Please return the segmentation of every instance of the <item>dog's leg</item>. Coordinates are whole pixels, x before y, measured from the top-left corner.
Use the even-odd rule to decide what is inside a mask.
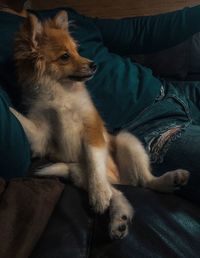
[[[40,127],[35,125],[35,123],[11,107],[9,108],[13,115],[18,119],[22,126],[28,139],[30,146],[31,144],[31,149],[33,153],[33,156],[43,156],[46,148],[46,144],[48,139],[48,128],[43,128],[42,125]]]
[[[112,188],[112,193],[113,193],[111,201],[109,210],[110,214],[110,236],[111,238],[120,239],[124,238],[128,233],[129,228],[129,224],[133,221],[132,220],[134,213],[133,207],[131,205],[122,193],[114,188]]]
[[[109,206],[112,195],[111,185],[110,184],[107,178],[107,155],[108,155],[106,146],[98,147],[86,144],[85,148],[87,157],[88,177],[88,187],[89,197],[90,203],[96,212],[103,213]]]
[[[61,177],[68,178],[70,172],[70,168],[68,164],[67,163],[63,163],[59,162],[61,163],[48,164],[43,167],[39,167],[34,173],[34,175],[41,176],[56,176]]]
[[[85,172],[83,168],[80,163],[65,163],[59,162],[61,163],[46,164],[45,166],[41,167],[39,167],[35,172],[34,170],[34,175],[39,176],[54,176],[68,178],[78,187],[79,187],[83,189],[88,190],[87,183],[87,179],[85,175]]]
[[[84,123],[83,146],[83,150],[85,153],[85,161],[87,169],[86,169],[88,174],[87,178],[88,182],[88,190],[90,203],[96,212],[102,213],[109,207],[111,198],[112,196],[112,192],[111,185],[107,177],[108,161],[108,153],[107,134],[102,121],[97,112],[93,110],[84,117]]]
[[[162,192],[173,192],[178,187],[187,183],[189,176],[189,172],[184,170],[180,169],[173,171],[168,172],[163,175],[159,177],[155,177],[150,170],[150,164],[148,156],[144,148],[138,139],[129,133],[123,132],[117,135],[115,139],[115,147],[116,149],[115,158],[119,168],[121,183],[126,184],[131,184],[135,186],[138,185]]]
[[[132,221],[133,216],[134,212],[133,208],[129,202],[121,192],[113,187],[111,187],[112,191],[112,195],[110,203],[109,211],[110,217],[109,229],[110,237],[114,239],[121,239],[125,237],[128,233],[129,229],[129,225]],[[78,163],[69,163],[70,174],[70,178],[75,185],[86,190],[87,192],[88,188],[87,183],[87,179],[83,170],[83,166],[82,166]]]
[[[152,180],[147,181],[145,185],[144,183],[144,187],[147,187],[153,190],[159,191],[160,192],[164,192],[168,193],[173,192],[178,189],[182,186],[186,185],[189,179],[189,177],[190,173],[186,170],[181,169],[177,169],[177,170],[168,171],[161,176],[159,177],[153,177]]]
[[[114,239],[122,239],[128,234],[129,226],[132,220],[134,212],[132,207],[128,201],[122,193],[113,187],[112,188],[112,197],[110,203],[109,211],[110,217],[109,229],[110,237]],[[48,165],[36,171],[35,175],[40,176],[56,176],[69,177],[74,184],[75,185],[87,191],[88,189],[88,185],[87,179],[84,172],[83,166],[79,163],[57,163]]]

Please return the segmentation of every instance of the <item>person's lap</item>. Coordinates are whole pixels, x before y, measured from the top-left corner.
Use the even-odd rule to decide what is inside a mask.
[[[200,203],[200,126],[194,125],[189,125],[182,133],[181,137],[177,138],[176,140],[172,142],[164,158],[162,163],[156,163],[152,164],[153,169],[153,173],[158,176],[168,171],[180,168],[188,170],[190,173],[190,179],[187,185],[181,189],[176,192],[183,196],[193,200]]]
[[[167,171],[168,171],[180,168],[188,170],[190,173],[190,179],[188,185],[177,191],[177,193],[183,196],[193,200],[200,203],[200,81],[191,81],[189,82],[176,82],[174,86],[182,88],[182,93],[184,93],[184,100],[187,100],[188,108],[189,112],[190,122],[184,129],[179,136],[175,140],[171,142],[165,155],[162,162],[160,164],[159,162],[152,164],[153,170],[156,175],[160,175]]]
[[[125,129],[139,137],[149,153],[152,164],[153,173],[158,176],[168,171],[181,168],[189,171],[191,175],[188,185],[177,191],[177,193],[200,203],[200,123],[200,82],[167,82],[163,81],[164,93],[158,101],[156,100],[154,104],[146,109],[139,118],[134,121]]]

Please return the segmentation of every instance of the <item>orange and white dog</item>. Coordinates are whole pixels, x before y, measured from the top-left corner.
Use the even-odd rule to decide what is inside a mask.
[[[52,163],[38,170],[37,175],[43,175],[67,176],[78,186],[88,191],[90,203],[96,212],[103,213],[108,207],[110,212],[110,237],[115,238],[122,238],[128,234],[128,223],[132,220],[133,208],[121,192],[113,187],[114,183],[137,185],[164,192],[172,192],[177,186],[187,184],[189,173],[183,170],[170,171],[160,177],[156,177],[151,174],[148,156],[139,140],[128,132],[120,132],[117,136],[112,136],[107,133],[103,122],[93,104],[84,84],[84,82],[92,77],[97,69],[95,63],[78,55],[76,41],[71,37],[68,28],[68,19],[66,11],[60,11],[53,19],[41,22],[33,15],[29,15],[16,38],[15,57],[17,72],[23,100],[27,110],[26,117],[12,108],[9,109],[20,121],[28,138],[34,156],[48,158]]]

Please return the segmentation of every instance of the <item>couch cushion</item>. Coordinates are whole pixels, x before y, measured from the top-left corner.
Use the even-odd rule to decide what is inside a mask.
[[[94,224],[94,214],[89,207],[87,193],[77,188],[67,184],[64,190],[60,200],[57,205],[50,219],[46,229],[44,233],[40,239],[35,249],[32,254],[29,258],[69,258],[88,257],[90,249],[91,240],[93,236]]]
[[[67,184],[62,196],[50,220],[45,232],[38,243],[30,258],[76,258],[80,257],[85,258],[131,258],[152,257],[156,258],[183,257],[198,257],[200,252],[199,238],[200,232],[200,208],[196,205],[189,202],[177,196],[170,194],[159,194],[149,190],[127,186],[118,186],[122,190],[135,208],[135,216],[131,227],[130,234],[122,240],[110,240],[108,233],[108,212],[103,215],[94,214],[89,207],[87,193]]]

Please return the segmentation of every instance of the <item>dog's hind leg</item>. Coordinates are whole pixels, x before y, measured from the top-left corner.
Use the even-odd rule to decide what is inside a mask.
[[[186,170],[181,169],[177,169],[177,170],[168,171],[161,176],[159,177],[153,177],[152,180],[147,181],[144,187],[147,187],[153,190],[155,190],[161,192],[173,192],[178,189],[182,186],[186,185],[189,179],[189,177],[190,173]]]
[[[120,132],[115,138],[115,160],[118,166],[120,175],[120,180],[122,184],[130,184],[135,186],[139,185],[140,186],[149,188],[157,191],[164,192],[173,192],[178,187],[187,183],[189,176],[189,172],[184,170],[180,169],[174,171],[170,171],[159,177],[155,177],[151,172],[149,158],[144,148],[140,142],[136,137],[129,133],[125,132]]]

